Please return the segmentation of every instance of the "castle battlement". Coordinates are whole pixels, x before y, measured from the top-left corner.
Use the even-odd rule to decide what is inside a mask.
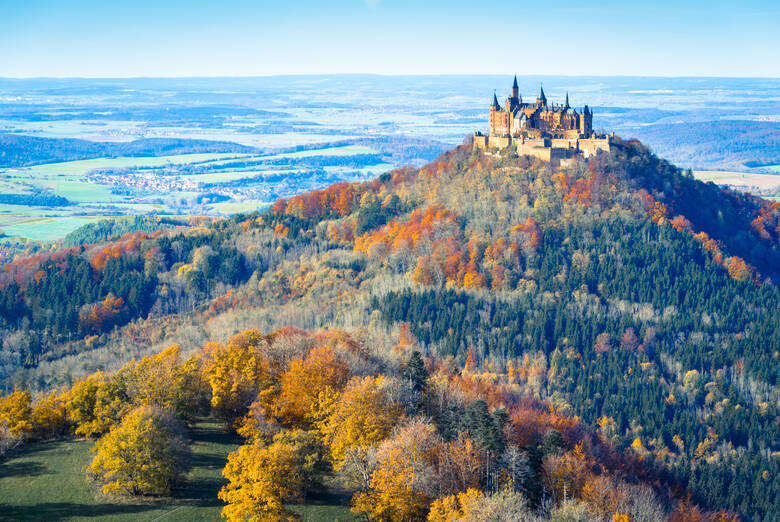
[[[512,147],[516,148],[518,155],[528,155],[555,165],[559,164],[561,160],[578,156],[589,157],[601,151],[609,152],[611,144],[611,136],[595,134],[592,129],[592,112],[586,104],[581,111],[570,107],[568,93],[565,99],[565,103],[548,105],[546,96],[542,87],[534,103],[524,103],[519,93],[517,81],[515,77],[511,96],[507,98],[503,108],[499,103],[496,94],[489,109],[489,135],[484,135],[478,131],[474,136],[474,147],[485,150],[500,150]]]

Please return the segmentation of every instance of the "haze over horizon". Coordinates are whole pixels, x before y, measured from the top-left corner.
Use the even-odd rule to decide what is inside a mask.
[[[9,1],[0,6],[0,77],[232,77],[298,74],[382,74],[386,75],[523,73],[528,75],[706,77],[780,77],[780,5],[766,0],[748,0],[736,8],[731,2],[694,0],[680,4],[669,0],[627,6],[615,1],[589,2],[566,0],[553,7],[541,9],[534,2],[520,4],[497,0],[479,5],[462,1],[417,3],[404,0],[339,0],[326,4],[304,0],[288,6],[269,2],[234,1],[217,6],[205,1],[155,3],[143,0],[126,5],[109,5],[93,0],[76,0],[66,5],[44,0]]]

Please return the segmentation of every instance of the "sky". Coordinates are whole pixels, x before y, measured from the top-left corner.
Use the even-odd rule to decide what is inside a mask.
[[[780,77],[780,1],[776,0],[644,0],[599,1],[407,0],[241,0],[206,1],[202,0],[0,0],[0,77],[97,77],[258,76],[292,74],[489,74]]]

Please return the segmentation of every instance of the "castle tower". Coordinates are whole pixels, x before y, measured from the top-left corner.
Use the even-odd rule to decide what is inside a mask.
[[[497,113],[501,113],[501,109],[495,91],[494,94],[494,98],[489,110],[490,111],[489,126],[489,131],[490,135],[497,134]]]
[[[580,132],[582,135],[589,136],[592,134],[592,113],[587,105],[585,105],[582,114],[580,118]]]
[[[519,97],[519,89],[516,76],[515,74],[512,89],[512,98],[518,99]]]
[[[564,109],[568,109],[570,107],[569,102],[569,97],[568,92],[566,93]]]
[[[547,104],[547,100],[543,90],[543,86],[541,87],[540,88],[540,93],[536,101],[537,106],[546,106]]]

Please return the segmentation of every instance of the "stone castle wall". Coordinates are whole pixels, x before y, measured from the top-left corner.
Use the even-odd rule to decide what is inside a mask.
[[[601,152],[609,152],[611,148],[611,136],[583,138],[551,138],[524,136],[520,137],[502,136],[486,136],[476,132],[474,136],[474,147],[481,150],[503,150],[510,147],[514,147],[520,156],[530,156],[549,163],[554,167],[558,165],[564,160],[582,156],[586,158],[593,156]]]

